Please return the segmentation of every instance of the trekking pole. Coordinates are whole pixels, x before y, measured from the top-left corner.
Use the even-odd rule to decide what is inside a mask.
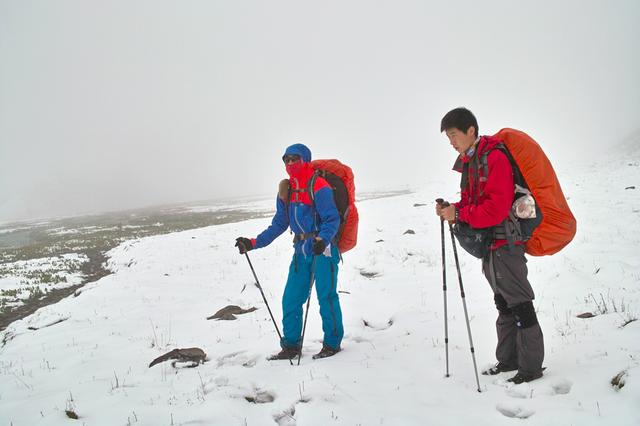
[[[471,353],[473,362],[475,375],[478,388],[477,387],[478,392],[481,392],[474,349],[470,325],[467,308],[465,294],[461,274],[454,234],[453,227],[451,223],[449,223],[450,232],[457,272],[463,305],[470,346]],[[449,206],[449,202],[444,202],[443,205],[445,207]]]
[[[278,335],[281,343],[282,339],[282,336],[273,315],[268,303],[266,297],[260,284],[247,252],[244,252],[256,282],[256,286],[258,287],[269,313]],[[290,365],[293,365],[293,362],[289,358]]]
[[[304,319],[303,327],[300,345],[300,350],[297,365],[300,365],[301,355],[302,349],[305,333],[308,314],[309,309],[310,305],[310,300],[314,281],[315,277],[315,271],[317,255],[316,257],[314,254],[311,269],[311,276],[310,281],[308,299],[307,297],[306,311]]]
[[[447,299],[446,271],[445,256],[445,241],[444,224],[444,220],[441,216],[441,221],[440,225],[441,233],[442,270],[443,278],[443,287],[444,309],[444,323],[445,345],[446,372],[445,377],[450,377],[449,370],[449,362],[448,339],[448,322]],[[436,201],[441,207],[445,201],[441,198],[438,198]]]

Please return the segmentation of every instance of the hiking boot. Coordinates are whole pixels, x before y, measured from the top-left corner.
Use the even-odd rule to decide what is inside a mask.
[[[336,354],[341,351],[340,347],[334,349],[329,346],[325,345],[324,344],[321,350],[321,351],[311,357],[314,359],[320,359],[330,357]]]
[[[517,370],[517,367],[512,367],[500,362],[499,361],[496,365],[482,372],[483,375],[496,375],[503,372],[508,372]]]
[[[274,354],[267,358],[269,360],[289,360],[299,356],[301,351],[297,348],[291,347],[287,347],[282,349],[279,353]]]
[[[535,374],[526,374],[518,372],[516,375],[509,379],[507,379],[507,382],[511,382],[515,384],[520,384],[525,382],[529,382],[539,378],[543,375],[542,371],[539,372]]]

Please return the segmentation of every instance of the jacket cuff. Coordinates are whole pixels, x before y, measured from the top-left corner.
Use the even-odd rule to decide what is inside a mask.
[[[255,249],[256,247],[256,238],[253,238],[250,240],[253,248]]]
[[[461,222],[469,223],[468,222],[468,206],[467,206],[460,209],[456,207],[455,219],[456,223]]]

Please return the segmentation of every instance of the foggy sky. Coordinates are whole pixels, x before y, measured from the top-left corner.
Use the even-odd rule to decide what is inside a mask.
[[[587,161],[640,129],[640,4],[637,0],[569,1],[454,1],[450,2],[406,1],[178,1],[0,0],[0,221],[80,214],[175,202],[247,195],[275,195],[278,181],[285,176],[281,157],[286,145],[299,142],[309,145],[315,158],[337,157],[354,167],[357,189],[415,188],[432,179],[455,182],[449,170],[456,156],[439,130],[440,119],[449,109],[465,105],[477,115],[481,134],[491,134],[503,127],[521,128],[539,141],[554,163]]]

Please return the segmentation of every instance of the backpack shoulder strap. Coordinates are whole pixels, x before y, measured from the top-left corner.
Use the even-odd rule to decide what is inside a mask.
[[[291,192],[291,187],[290,182],[288,179],[284,179],[280,181],[278,191],[278,197],[282,200],[285,205],[286,210],[288,210],[289,202],[290,204]]]
[[[320,176],[320,171],[316,170],[311,177],[307,183],[307,189],[308,193],[313,205],[313,206],[315,210],[315,194],[313,189],[317,180],[318,176]]]
[[[495,149],[498,149],[505,154],[511,166],[514,180],[514,184],[523,188],[527,190],[529,189],[523,176],[513,157],[508,149],[504,143],[500,143],[496,145]]]

